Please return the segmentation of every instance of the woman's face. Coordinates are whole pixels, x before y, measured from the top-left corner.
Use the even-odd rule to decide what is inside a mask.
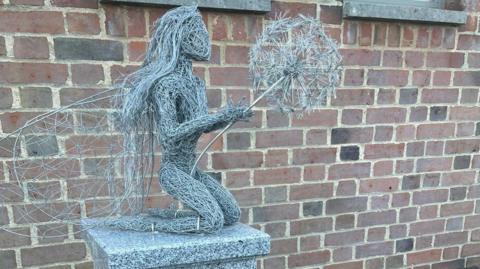
[[[199,16],[192,19],[191,26],[191,30],[185,37],[182,43],[182,52],[187,56],[194,60],[201,61],[207,61],[210,59],[211,49],[211,45],[207,29],[201,17]]]

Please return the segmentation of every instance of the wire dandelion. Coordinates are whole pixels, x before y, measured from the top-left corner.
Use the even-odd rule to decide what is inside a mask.
[[[251,103],[247,110],[252,109],[258,102],[264,98],[284,113],[297,113],[299,117],[315,108],[326,104],[326,100],[334,91],[339,82],[342,68],[341,63],[342,59],[336,41],[329,37],[320,21],[313,18],[301,15],[293,18],[279,18],[269,23],[250,50],[250,59],[249,66],[255,92],[261,93],[256,100]],[[234,124],[230,124],[211,140],[197,158],[195,165],[196,166],[209,147]]]

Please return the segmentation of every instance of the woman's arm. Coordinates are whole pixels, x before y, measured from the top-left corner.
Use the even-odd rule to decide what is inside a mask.
[[[244,113],[245,107],[241,106],[228,106],[217,113],[213,114],[207,114],[186,122],[179,123],[177,118],[176,101],[177,95],[173,92],[163,92],[166,94],[156,95],[156,107],[159,120],[158,124],[159,126],[162,139],[165,139],[172,143],[176,143],[185,139],[193,135],[199,134],[220,128],[233,121],[244,119],[251,115],[248,113]]]

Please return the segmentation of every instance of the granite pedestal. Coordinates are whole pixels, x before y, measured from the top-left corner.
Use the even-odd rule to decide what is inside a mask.
[[[82,225],[85,229],[85,238],[91,250],[96,269],[155,269],[166,268],[171,269],[175,268],[202,269],[256,269],[256,258],[268,254],[270,250],[270,238],[267,234],[240,223],[225,227],[216,234],[204,235],[179,235],[164,233],[136,232],[132,231],[121,231],[93,225],[97,220],[84,220]]]

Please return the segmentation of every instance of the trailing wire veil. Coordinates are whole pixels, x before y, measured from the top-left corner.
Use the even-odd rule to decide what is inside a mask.
[[[9,176],[8,182],[0,184],[0,204],[11,204],[10,223],[0,222],[0,229],[15,233],[17,225],[33,223],[52,224],[38,230],[38,237],[64,237],[67,232],[80,232],[76,226],[82,218],[105,218],[104,225],[125,229],[144,231],[154,230],[181,233],[209,233],[238,221],[240,212],[233,196],[220,184],[205,173],[195,168],[195,152],[198,139],[201,135],[249,118],[253,114],[245,104],[234,104],[230,102],[216,113],[208,114],[203,82],[191,74],[191,60],[207,60],[210,55],[210,45],[207,32],[196,7],[178,7],[168,12],[157,21],[142,66],[123,80],[121,84],[106,90],[77,92],[71,92],[71,97],[62,99],[62,107],[37,115],[33,115],[15,130],[2,130],[9,135],[0,139],[0,146],[13,145],[7,151],[10,159],[6,161],[5,174]],[[313,19],[300,17],[295,19],[281,19],[271,22],[250,52],[251,73],[257,89],[273,86],[267,97],[283,111],[289,112],[298,107],[306,111],[323,103],[339,81],[340,57],[335,43],[325,34],[320,24]],[[296,33],[296,26],[308,31],[298,31],[300,39],[295,49],[287,51],[279,37]],[[165,197],[161,189],[186,205],[187,211],[175,208],[175,201]],[[166,203],[172,202],[172,208],[147,210],[146,207],[158,207],[159,200]],[[135,222],[124,220],[123,215],[139,215]],[[177,107],[184,108],[181,115],[171,115]],[[1,117],[16,117],[15,113],[6,113]],[[166,222],[158,222],[158,219],[170,219]],[[276,46],[276,52],[271,50],[272,44]]]

